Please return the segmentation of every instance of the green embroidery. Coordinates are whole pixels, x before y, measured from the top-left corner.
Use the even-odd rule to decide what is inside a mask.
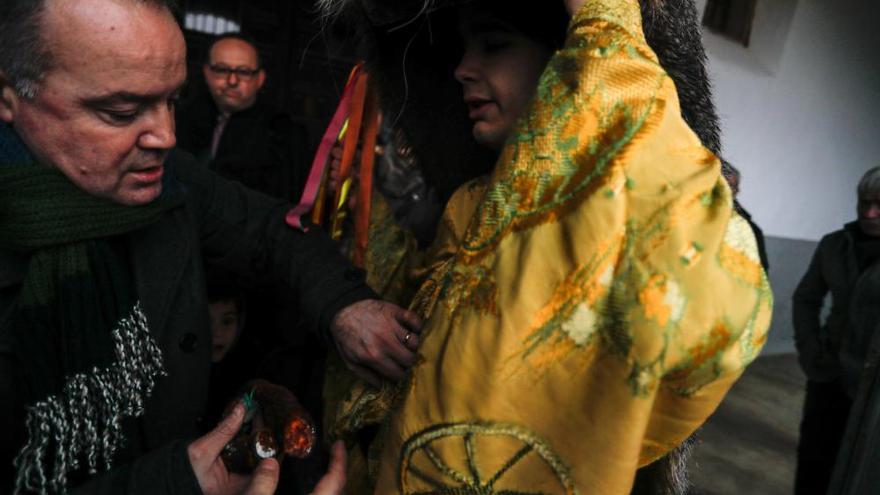
[[[426,494],[486,495],[499,494],[536,494],[543,493],[524,486],[505,486],[505,476],[515,470],[524,459],[536,456],[541,460],[541,464],[553,474],[563,492],[569,495],[575,495],[579,493],[571,477],[569,469],[542,438],[524,427],[508,423],[482,422],[464,422],[460,423],[434,425],[410,437],[403,446],[399,470],[399,491],[405,495]],[[462,441],[467,474],[450,466],[449,460],[443,458],[433,446],[448,440]],[[508,459],[494,459],[481,457],[477,443],[492,442],[509,442],[512,438],[522,445]],[[487,477],[483,474],[489,472],[493,474]],[[488,466],[493,466],[491,470],[484,470]]]
[[[511,169],[506,177],[499,178],[487,193],[485,201],[479,207],[472,230],[476,227],[480,231],[467,234],[462,249],[471,254],[476,254],[495,244],[511,228],[517,224],[557,210],[561,206],[579,197],[597,177],[603,176],[614,159],[642,128],[655,108],[656,99],[638,108],[631,107],[605,88],[601,81],[593,81],[594,87],[587,90],[578,86],[584,83],[576,77],[583,62],[576,56],[578,52],[575,48],[571,57],[562,52],[554,58],[539,83],[536,98],[542,102],[542,108],[550,108],[553,116],[547,129],[535,131],[538,125],[529,125],[531,116],[524,117],[517,127],[518,132],[508,141],[514,152],[507,155],[508,162],[499,166]],[[576,136],[566,135],[570,118],[583,112],[583,103],[587,100],[602,102],[597,116],[602,139],[593,138],[583,149]],[[515,186],[522,182],[541,184],[540,191],[527,191],[529,198],[541,198],[541,201],[529,202]],[[550,154],[535,142],[538,137],[554,140],[554,151]],[[550,167],[538,173],[533,165],[539,162],[550,162]],[[658,90],[668,77],[663,74],[657,81]],[[514,163],[530,163],[526,168],[509,167]],[[618,42],[605,40],[613,47]]]

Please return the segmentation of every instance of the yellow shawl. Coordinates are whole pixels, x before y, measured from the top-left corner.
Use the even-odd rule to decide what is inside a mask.
[[[540,80],[537,96],[502,153],[494,173],[483,183],[466,186],[453,197],[446,211],[432,271],[413,304],[428,317],[420,352],[423,358],[405,384],[384,435],[377,493],[629,493],[636,469],[658,458],[691,434],[712,413],[745,366],[757,356],[769,330],[772,297],[750,227],[733,212],[730,189],[720,175],[719,160],[704,148],[682,119],[675,87],[644,40],[637,1],[589,0],[572,21],[566,46],[554,55]]]

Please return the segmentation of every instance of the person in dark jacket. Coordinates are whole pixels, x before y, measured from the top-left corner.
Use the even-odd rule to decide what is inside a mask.
[[[283,221],[290,205],[221,178],[186,153],[174,151],[174,102],[185,77],[185,49],[182,35],[165,1],[71,0],[0,0],[0,307],[0,491],[102,493],[272,493],[278,478],[277,462],[264,461],[251,478],[228,474],[218,453],[241,425],[245,409],[240,405],[213,430],[194,441],[206,401],[211,352],[203,263],[211,260],[241,275],[274,276],[296,293],[307,326],[334,341],[348,365],[369,380],[400,379],[414,359],[419,321],[410,313],[376,299],[359,272],[337,253],[334,244],[316,229],[294,231]]]
[[[192,94],[181,104],[176,116],[178,147],[195,155],[222,176],[274,197],[288,201],[296,201],[303,187],[309,164],[307,136],[303,127],[295,124],[289,115],[260,99],[259,95],[267,77],[257,49],[249,39],[239,34],[228,34],[220,37],[210,46],[208,58],[202,70],[204,82],[197,83]]]
[[[795,488],[797,494],[825,493],[827,489],[855,395],[858,388],[871,338],[880,321],[880,307],[877,297],[880,292],[880,166],[865,173],[858,186],[858,219],[821,239],[809,267],[793,295],[793,319],[796,345],[800,364],[807,377],[807,388],[800,432]],[[830,291],[832,298],[830,313],[822,325],[820,318],[823,302]]]
[[[293,122],[289,115],[261,100],[260,94],[267,77],[257,47],[249,38],[237,33],[220,36],[209,47],[208,58],[202,68],[202,80],[197,82],[191,95],[182,102],[176,114],[177,147],[191,153],[221,176],[278,199],[296,202],[303,187],[308,169],[308,148],[305,130]],[[308,409],[320,417],[320,399],[321,381],[310,378],[321,375],[314,370],[323,367],[325,351],[320,339],[305,332],[290,332],[301,324],[300,313],[293,303],[295,296],[270,278],[247,277],[234,280],[244,293],[249,312],[248,326],[264,340],[289,349],[290,357],[303,372],[294,388]],[[226,269],[214,265],[208,271]],[[251,356],[257,361],[264,356]]]

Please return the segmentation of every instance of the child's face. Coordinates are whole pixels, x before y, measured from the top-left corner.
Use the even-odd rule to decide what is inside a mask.
[[[518,118],[525,110],[535,93],[538,80],[552,54],[552,50],[544,45],[525,36],[508,24],[487,14],[463,9],[460,28],[464,39],[464,56],[455,71],[455,78],[462,84],[464,101],[468,107],[470,119],[474,122],[473,131],[474,138],[482,145],[499,150],[510,134]]]
[[[233,299],[216,302],[209,304],[209,309],[212,338],[212,362],[216,363],[222,360],[234,346],[238,338],[240,317],[237,302]]]

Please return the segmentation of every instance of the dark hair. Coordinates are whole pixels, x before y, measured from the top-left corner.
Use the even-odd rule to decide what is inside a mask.
[[[41,31],[42,17],[45,12],[47,0],[0,0],[0,70],[21,96],[27,98],[33,98],[36,94],[39,81],[52,66],[52,56],[42,37]],[[173,0],[131,0],[135,2],[152,4],[164,8],[173,13],[177,3]]]
[[[51,65],[48,51],[42,42],[40,34],[41,17],[45,7],[45,1],[31,0],[0,0],[0,69],[19,94],[27,98],[32,98],[36,92],[36,84]]]
[[[211,268],[206,271],[206,277],[207,299],[209,304],[233,300],[236,303],[238,312],[244,312],[244,291],[235,278],[233,274],[220,268]]]
[[[476,12],[488,12],[495,18],[505,22],[525,36],[542,44],[553,50],[561,48],[564,44],[570,17],[563,2],[559,1],[548,2],[538,8],[533,2],[512,2],[508,0],[485,0],[467,4],[465,8],[472,9]]]
[[[239,33],[225,33],[215,38],[211,44],[206,54],[206,59],[205,63],[210,63],[211,52],[216,44],[224,40],[238,40],[248,44],[254,49],[257,57],[257,68],[262,69],[262,58],[258,47],[255,40],[251,37],[245,34]]]

